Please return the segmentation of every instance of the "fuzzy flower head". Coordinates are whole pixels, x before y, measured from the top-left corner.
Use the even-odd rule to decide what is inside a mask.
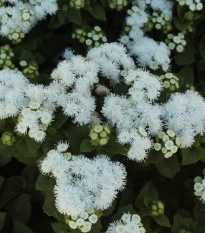
[[[164,106],[164,112],[163,116],[166,127],[174,131],[181,142],[181,148],[186,148],[191,146],[194,142],[194,137],[198,134],[202,135],[205,131],[205,101],[197,92],[188,90],[185,94],[178,93],[172,94],[169,100]]]
[[[9,117],[13,117],[17,115],[21,109],[24,101],[25,99],[25,92],[28,86],[28,82],[21,72],[10,70],[5,69],[5,70],[0,71],[0,96],[1,94],[0,101],[0,119],[5,119]]]
[[[130,69],[134,68],[134,63],[130,56],[127,55],[127,52],[125,48],[122,44],[118,43],[106,43],[97,48],[92,49],[88,52],[87,57],[89,60],[94,61],[98,64],[100,71],[101,74],[105,77],[111,80],[112,83],[118,83],[119,81],[121,69],[122,66],[125,69]]]
[[[56,179],[56,184],[54,191],[56,198],[56,206],[60,213],[69,215],[73,217],[78,216],[88,208],[91,206],[97,210],[103,210],[108,208],[116,197],[119,191],[123,189],[125,184],[126,172],[124,167],[121,163],[109,161],[109,158],[104,155],[99,155],[93,159],[88,159],[82,155],[78,156],[72,156],[70,160],[68,160],[65,155],[69,152],[61,152],[67,144],[65,143],[60,143],[57,147],[58,150],[53,150],[49,151],[46,158],[42,162],[40,166],[41,173],[48,173]],[[90,218],[91,223],[95,221],[94,216]]]
[[[137,214],[124,213],[120,220],[119,220],[115,222],[110,224],[106,232],[107,233],[132,233],[145,233],[146,231],[141,222],[141,219],[139,215]]]

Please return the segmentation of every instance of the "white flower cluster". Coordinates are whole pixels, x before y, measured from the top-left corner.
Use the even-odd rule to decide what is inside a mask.
[[[92,61],[98,64],[100,72],[103,76],[111,80],[112,83],[117,83],[121,80],[119,80],[121,71],[121,69],[132,69],[136,66],[135,65],[132,59],[125,53],[127,52],[125,48],[122,44],[118,43],[104,43],[106,44],[102,44],[99,48],[95,48],[89,51],[87,55],[87,58]]]
[[[189,8],[192,12],[197,11],[199,11],[203,9],[203,2],[202,4],[201,0],[177,0],[177,1],[180,6],[184,6],[185,5],[189,7]]]
[[[25,2],[26,1],[18,0],[7,0],[5,4],[3,4],[0,8],[0,34],[3,36],[9,36],[10,34],[11,38],[9,39],[18,40],[21,36],[20,32],[23,35],[29,32],[33,26],[37,23],[37,21],[41,20],[47,16],[45,15],[50,15],[55,14],[58,8],[56,0],[29,0]]]
[[[108,119],[112,126],[116,126],[118,134],[118,139],[120,143],[125,144],[131,144],[131,147],[128,153],[128,157],[133,160],[140,161],[144,160],[146,157],[148,152],[152,145],[149,135],[155,135],[160,131],[162,126],[162,122],[160,118],[162,114],[161,106],[152,102],[156,100],[160,93],[162,86],[159,78],[145,71],[140,70],[130,70],[124,75],[125,83],[132,86],[129,90],[130,97],[113,95],[106,96],[102,110],[103,115]],[[144,130],[146,129],[148,133]]]
[[[91,88],[94,83],[98,83],[98,67],[95,62],[89,61],[84,58],[80,56],[71,56],[70,60],[66,60],[59,63],[57,68],[52,72],[51,76],[53,80],[55,80],[65,87],[65,91],[61,93],[58,99],[58,105],[62,107],[65,114],[66,115],[74,118],[74,122],[81,125],[89,123],[91,116],[95,109],[95,101],[91,94]]]
[[[18,120],[19,121],[16,127],[16,131],[21,134],[24,134],[28,132],[29,136],[39,142],[43,141],[46,135],[45,131],[53,119],[54,112],[56,108],[56,104],[55,101],[59,95],[59,89],[58,85],[54,82],[47,87],[40,85],[35,85],[31,84],[27,86],[26,96],[20,116]]]
[[[163,118],[164,118],[165,127],[174,131],[179,138],[181,142],[181,148],[190,147],[194,142],[194,137],[198,134],[202,135],[205,131],[205,101],[197,92],[189,90],[184,94],[178,93],[172,94],[170,99],[168,101],[164,106],[164,114]]]
[[[97,210],[104,210],[108,208],[116,197],[119,191],[123,189],[125,184],[126,172],[125,168],[120,162],[112,162],[109,158],[104,155],[99,155],[92,159],[89,159],[82,155],[76,156],[72,156],[70,160],[68,160],[66,151],[68,148],[68,143],[64,143],[60,142],[57,146],[57,149],[49,151],[46,157],[42,162],[40,166],[41,172],[45,174],[49,173],[52,176],[56,178],[56,184],[54,190],[56,198],[56,206],[60,213],[68,215],[72,217],[77,217],[81,214],[86,211],[87,208],[92,207]]]
[[[106,232],[107,233],[145,233],[146,231],[141,222],[141,220],[140,216],[136,214],[124,213],[120,220],[115,222],[111,224],[110,225]]]
[[[161,67],[164,71],[168,71],[170,60],[169,56],[170,52],[166,44],[162,42],[158,43],[152,39],[144,35],[144,31],[142,29],[149,19],[149,15],[146,11],[149,5],[153,10],[161,10],[163,14],[168,14],[170,21],[172,17],[171,8],[172,10],[172,5],[169,1],[155,0],[149,1],[138,1],[134,2],[132,8],[128,11],[128,15],[126,19],[126,25],[130,27],[129,35],[122,35],[119,40],[119,41],[127,46],[131,54],[137,56],[137,61],[139,65],[143,67],[147,66],[151,69],[155,70]]]
[[[127,85],[131,85],[131,88],[129,89],[129,93],[134,101],[137,103],[144,101],[153,101],[160,95],[162,88],[162,87],[161,83],[158,77],[153,75],[147,71],[147,72],[144,71],[140,69],[135,70],[131,69],[129,69],[127,73],[124,76],[125,82]]]
[[[205,176],[202,180],[202,178],[198,176],[196,178],[195,176],[194,183],[194,192],[195,196],[199,197],[202,202],[205,203]]]
[[[17,116],[21,109],[25,98],[25,92],[27,89],[29,84],[27,79],[25,78],[21,72],[10,70],[5,69],[1,71],[0,72],[0,119],[7,119],[5,118]]]

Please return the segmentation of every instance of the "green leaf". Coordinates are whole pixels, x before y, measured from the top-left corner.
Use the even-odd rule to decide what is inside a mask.
[[[171,156],[173,157],[167,159],[165,158],[160,162],[155,164],[155,165],[160,173],[162,175],[171,179],[172,178],[180,171],[180,164],[178,159],[176,155]]]
[[[0,209],[3,206],[12,199],[20,194],[24,192],[27,186],[27,182],[25,178],[20,176],[14,176],[16,177],[11,177],[5,180],[1,193],[0,198]]]
[[[65,224],[55,223],[51,223],[52,228],[55,233],[66,233],[69,232],[65,229],[67,228]]]
[[[63,125],[68,120],[68,116],[67,116],[61,112],[62,113],[57,114],[57,115],[53,124],[52,123],[52,127],[56,129],[60,129]]]
[[[29,194],[23,193],[13,199],[7,204],[6,204],[5,208],[7,211],[9,216],[11,216],[13,221],[18,221],[25,224],[29,221],[31,214],[31,205],[30,201],[31,197]]]
[[[186,66],[182,68],[178,74],[180,88],[182,86],[189,85],[193,85],[194,81],[194,71],[192,66]]]
[[[109,156],[118,155],[116,154],[126,155],[127,151],[125,147],[119,143],[118,144],[117,139],[114,135],[110,135],[110,137],[108,143],[104,146],[100,147],[99,152],[101,154],[105,154]]]
[[[1,189],[5,179],[4,177],[0,176],[0,191]]]
[[[85,139],[85,141],[84,139],[80,146],[80,152],[92,152],[95,148],[96,147],[92,145],[89,139]]]
[[[95,18],[99,20],[105,21],[106,20],[106,16],[105,11],[102,5],[98,3],[94,3],[92,6],[92,7],[89,11],[90,14]]]
[[[64,221],[64,216],[59,212],[55,206],[55,198],[52,190],[52,193],[51,191],[47,191],[45,194],[45,201],[43,205],[43,209],[45,213],[49,216],[52,216],[58,219],[59,220]]]
[[[35,152],[37,151],[41,144],[40,143],[36,143],[33,139],[28,139],[28,141],[27,142],[24,138],[21,138],[16,142],[15,146],[17,150],[18,153],[15,153],[14,156],[18,161],[23,163],[27,165],[35,165],[36,163],[36,154]]]
[[[152,181],[148,181],[141,190],[137,198],[137,200],[141,202],[142,200],[143,202],[144,198],[149,198],[153,201],[158,201],[159,199],[159,197],[158,192]]]
[[[55,179],[46,175],[44,175],[40,174],[38,177],[37,181],[36,182],[36,190],[45,191],[49,190],[53,190],[53,188],[55,184]]]
[[[76,8],[69,8],[67,12],[67,19],[71,22],[75,24],[80,24],[78,25],[82,24],[82,21],[80,11],[75,9]]]
[[[181,155],[182,153],[182,163],[180,164],[184,165],[187,165],[194,164],[205,157],[205,149],[204,149],[200,147],[192,147],[194,148],[189,148],[181,150],[182,151]]]
[[[2,144],[1,140],[0,143],[0,167],[5,166],[9,161],[10,163],[10,161],[12,157],[15,153],[15,150],[13,146],[9,146]]]
[[[201,39],[199,43],[199,51],[203,59],[205,60],[205,34]]]
[[[33,232],[30,228],[19,222],[15,222],[14,225],[13,233],[33,233]]]
[[[7,213],[5,212],[0,212],[0,232],[3,228],[6,217]]]
[[[67,131],[63,131],[65,135],[68,139],[70,146],[74,151],[75,152],[79,153],[80,151],[80,147],[83,140],[88,138],[89,136],[89,131],[90,131],[89,127],[86,126],[76,127],[77,126],[69,128]]]
[[[157,223],[158,225],[170,228],[171,226],[170,222],[167,216],[163,214],[161,215],[160,215],[154,218],[154,219]]]
[[[191,46],[187,45],[185,49],[182,53],[175,53],[174,57],[176,64],[180,66],[189,65],[195,62],[195,57],[193,49],[189,47]]]
[[[174,222],[172,226],[171,232],[174,233],[178,233],[180,230],[185,229],[187,231],[194,233],[198,232],[196,231],[197,227],[197,222],[190,218],[181,216],[177,214],[177,215],[174,216]]]

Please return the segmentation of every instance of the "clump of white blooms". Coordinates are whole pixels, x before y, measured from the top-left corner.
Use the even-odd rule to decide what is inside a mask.
[[[79,217],[72,217],[68,215],[65,216],[65,220],[66,224],[68,224],[71,229],[77,229],[77,228],[82,232],[89,232],[91,230],[92,226],[92,225],[96,224],[99,218],[98,213],[100,211],[95,211],[95,210],[92,206],[88,208],[87,207],[86,211],[81,213]]]
[[[57,68],[53,71],[51,75],[52,79],[57,81],[64,87],[65,91],[61,93],[58,99],[58,105],[62,107],[65,115],[67,115],[73,118],[75,123],[79,123],[81,125],[89,123],[91,115],[92,115],[95,109],[95,101],[91,94],[91,87],[96,83],[98,83],[98,66],[95,62],[86,60],[86,59],[80,56],[72,56],[69,60],[65,60],[59,63]]]
[[[17,43],[21,41],[21,40],[24,36],[24,34],[28,33],[35,24],[40,20],[44,19],[47,15],[51,15],[56,13],[58,7],[57,4],[56,0],[31,0],[24,2],[26,1],[16,0],[8,0],[1,6],[0,7],[0,34],[7,37],[11,40],[15,41]]]
[[[135,70],[129,69],[124,76],[125,82],[126,84],[131,86],[129,89],[129,93],[134,101],[137,103],[144,101],[152,101],[156,99],[160,94],[162,88],[161,83],[158,77],[153,75],[147,71],[146,72],[140,69]]]
[[[178,149],[180,146],[180,140],[177,136],[176,138],[175,132],[171,130],[167,130],[166,132],[163,131],[158,134],[156,138],[156,141],[154,145],[154,149],[157,151],[161,151],[164,155],[165,158],[169,158],[178,151]]]
[[[89,51],[87,55],[87,58],[98,64],[99,66],[100,73],[105,77],[111,80],[111,82],[118,83],[120,78],[121,69],[133,69],[135,65],[134,64],[133,60],[127,54],[127,52],[125,48],[122,44],[118,43],[104,43],[106,44],[102,44],[99,48],[95,48]]]
[[[179,53],[180,53],[184,51],[184,47],[185,47],[187,43],[185,39],[184,38],[184,34],[182,33],[178,33],[176,36],[170,33],[171,34],[168,34],[166,39],[165,42],[168,46],[170,50],[175,50]]]
[[[198,134],[202,135],[205,131],[205,101],[198,93],[194,91],[188,90],[185,94],[179,93],[172,94],[170,99],[168,101],[164,106],[164,117],[163,115],[164,123],[166,128],[174,131],[176,135],[181,141],[181,148],[191,147],[194,142],[194,137]]]
[[[177,0],[178,4],[181,6],[182,6],[186,5],[192,12],[197,11],[199,11],[203,9],[203,2],[202,4],[201,0]]]
[[[25,96],[25,92],[27,89],[29,84],[27,79],[25,78],[21,72],[10,70],[5,69],[1,71],[0,72],[0,119],[4,119],[17,116],[20,111],[21,111],[23,102],[24,102]]]
[[[46,129],[53,119],[54,112],[56,108],[55,98],[57,98],[58,94],[57,84],[53,83],[50,86],[46,87],[42,85],[38,85],[30,84],[27,89],[26,95],[26,99],[23,105],[22,111],[20,112],[20,116],[18,120],[18,124],[16,126],[16,131],[20,134],[24,134],[28,132],[29,136],[39,142],[43,141],[46,135]]]
[[[147,66],[151,69],[155,70],[161,67],[164,71],[168,71],[170,60],[169,56],[170,52],[168,48],[165,43],[161,42],[159,43],[150,38],[144,34],[143,28],[149,19],[149,15],[146,10],[149,5],[154,11],[161,10],[162,13],[167,15],[167,22],[169,17],[170,21],[172,16],[171,10],[172,6],[169,1],[158,1],[152,0],[154,1],[138,1],[134,2],[132,8],[128,11],[128,15],[126,19],[126,25],[128,26],[128,30],[129,34],[122,35],[119,40],[122,43],[127,46],[131,54],[136,56],[138,64],[143,67]]]
[[[195,196],[199,197],[202,202],[205,203],[205,176],[203,179],[199,176],[197,176],[196,178],[195,176],[194,183],[194,192]],[[203,175],[205,175],[205,168],[203,171]]]
[[[107,233],[132,233],[145,233],[146,231],[141,222],[141,217],[137,214],[124,213],[120,220],[117,221],[113,223],[111,223],[106,232]]]
[[[65,155],[68,147],[68,143],[61,143],[57,145],[57,149],[49,151],[45,159],[41,162],[40,169],[43,174],[49,174],[56,179],[56,184],[54,189],[55,197],[56,197],[55,204],[59,212],[73,217],[78,217],[90,207],[92,207],[96,210],[104,210],[108,208],[116,197],[119,191],[123,189],[125,184],[126,172],[125,168],[120,162],[112,162],[106,155],[98,155],[92,159],[87,158],[83,155],[75,156],[70,156],[68,161]]]
[[[162,79],[164,89],[167,89],[171,91],[171,92],[174,91],[179,88],[179,78],[177,78],[174,74],[170,73],[166,73],[166,74],[160,76],[161,81]]]

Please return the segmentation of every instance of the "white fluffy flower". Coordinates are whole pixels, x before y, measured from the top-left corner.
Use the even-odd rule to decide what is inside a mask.
[[[188,91],[184,94],[178,93],[173,94],[168,102],[164,106],[164,114],[163,119],[164,117],[165,126],[169,129],[173,130],[176,134],[176,136],[180,139],[182,148],[190,147],[194,142],[194,137],[198,134],[202,135],[205,131],[205,102],[203,98],[196,92],[192,91]]]
[[[121,69],[130,69],[134,68],[134,63],[130,56],[127,55],[127,52],[125,48],[122,44],[116,43],[106,43],[97,48],[95,48],[89,51],[87,55],[88,59],[96,62],[99,66],[100,71],[103,76],[111,80],[112,84],[113,82],[115,83],[119,82],[119,80]]]
[[[139,215],[135,214],[132,215],[128,213],[124,213],[120,220],[117,221],[113,223],[111,223],[106,232],[107,233],[141,233],[145,233],[146,231],[143,226],[141,222],[141,219]]]
[[[124,166],[118,162],[113,162],[107,157],[103,155],[99,155],[93,159],[88,159],[82,155],[78,156],[72,156],[72,160],[67,160],[61,152],[55,150],[51,150],[41,164],[40,167],[42,173],[49,173],[56,178],[56,185],[54,190],[56,198],[56,206],[61,213],[73,216],[79,216],[91,206],[98,210],[103,210],[108,208],[116,197],[117,193],[124,188],[125,183],[126,173]],[[93,222],[97,221],[94,215],[89,219]]]
[[[23,103],[25,99],[25,90],[26,92],[28,86],[28,82],[21,72],[10,70],[5,69],[5,70],[0,71],[0,119],[5,119],[9,117],[13,117],[17,115],[21,109]]]
[[[26,1],[18,0],[12,1],[14,0],[7,0],[9,4],[3,4],[0,8],[0,34],[3,36],[8,36],[11,30],[16,29],[14,30],[19,30],[19,32],[28,33],[36,23],[44,18],[48,15],[50,15],[55,14],[58,8],[56,0],[32,0]]]

